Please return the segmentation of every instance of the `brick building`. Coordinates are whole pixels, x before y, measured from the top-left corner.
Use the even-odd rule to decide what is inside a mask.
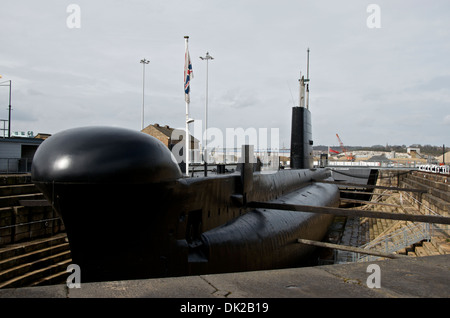
[[[183,140],[183,136],[186,132],[183,130],[177,129],[167,126],[169,125],[162,126],[156,123],[157,124],[150,125],[146,127],[141,131],[154,137],[161,141],[165,145],[170,149],[172,149],[174,145]],[[191,135],[191,142],[190,149],[194,150],[199,149],[199,141]]]

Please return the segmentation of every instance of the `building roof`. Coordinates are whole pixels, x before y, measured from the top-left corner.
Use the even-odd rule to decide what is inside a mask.
[[[376,156],[373,156],[367,160],[365,161],[372,162],[391,162],[391,160],[387,158],[386,158],[384,154]]]
[[[444,163],[449,164],[450,162],[450,151],[444,154],[437,157],[436,158],[439,163],[446,162]],[[443,161],[444,157],[445,154],[445,161]]]
[[[43,141],[43,139],[32,138],[22,137],[3,137],[5,138],[0,138],[0,142],[3,143],[11,143],[30,144],[41,144]]]
[[[153,130],[156,130],[160,132],[169,138],[172,138],[173,131],[175,130],[179,130],[184,132],[184,130],[180,129],[173,128],[168,125],[166,125],[162,126],[157,123],[156,124],[150,125],[149,125],[142,130],[141,131],[150,135],[152,135]],[[191,141],[198,142],[198,140],[191,135]],[[173,139],[176,140],[182,140],[182,138],[179,138],[180,136],[179,134],[173,135],[179,139]]]
[[[145,132],[145,130],[155,129],[162,133],[168,137],[171,137],[173,132],[174,128],[169,127],[169,125],[161,126],[158,124],[153,124],[155,125],[150,125],[145,128],[144,128],[143,132]]]
[[[38,133],[34,138],[40,139],[44,139],[44,140],[50,137],[51,135],[52,134],[42,133]]]

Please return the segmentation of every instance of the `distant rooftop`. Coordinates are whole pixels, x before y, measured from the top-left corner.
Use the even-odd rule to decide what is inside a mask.
[[[150,135],[154,136],[154,132],[157,131],[169,138],[172,138],[173,131],[176,130],[182,131],[184,133],[184,129],[173,128],[168,125],[163,126],[157,123],[156,123],[152,125],[149,125],[142,130],[140,131]],[[191,141],[198,142],[198,140],[191,135]],[[181,135],[177,134],[173,136],[179,138],[173,140],[181,140],[180,136]]]

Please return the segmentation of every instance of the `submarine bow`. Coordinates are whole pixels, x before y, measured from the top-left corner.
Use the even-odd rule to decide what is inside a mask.
[[[172,187],[182,174],[172,154],[162,143],[152,136],[126,129],[110,127],[85,127],[67,130],[53,135],[40,145],[34,157],[32,168],[32,180],[43,193],[63,220],[69,241],[73,262],[81,267],[84,281],[92,281],[157,276],[163,276],[165,272],[165,265],[157,250],[166,248],[164,237],[168,234],[162,232],[163,224],[167,223],[167,207],[173,198],[170,193]]]

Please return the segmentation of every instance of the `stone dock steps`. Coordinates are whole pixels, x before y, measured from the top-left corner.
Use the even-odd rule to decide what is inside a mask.
[[[0,288],[23,287],[27,286],[40,285],[46,282],[54,282],[56,277],[60,277],[67,273],[65,271],[71,260],[70,248],[65,234],[58,234],[53,237],[35,240],[18,244],[14,244],[0,249]]]
[[[62,222],[55,212],[32,182],[29,174],[21,174],[17,175],[0,175],[0,288],[21,287],[48,284],[64,281],[68,274],[66,270],[71,261],[71,255],[69,246]]]
[[[450,254],[450,230],[448,226],[437,225],[433,226],[426,239],[421,238],[420,232],[427,228],[420,223],[383,219],[354,217],[356,218],[348,218],[342,238],[341,245],[364,247],[365,244],[380,242],[369,247],[380,251],[391,248],[396,249],[395,253],[417,257]],[[383,205],[364,205],[356,209],[374,210],[395,213],[420,214],[429,214],[434,212],[444,216],[449,216],[450,206],[450,184],[448,177],[436,176],[416,171],[412,171],[406,174],[401,172],[403,178],[398,178],[398,172],[392,172],[392,179],[384,177],[378,180],[386,183],[378,183],[378,185],[406,188],[421,189],[426,191],[425,194],[376,189],[374,191],[373,199],[378,203],[387,203]],[[337,261],[349,259],[348,252],[340,251],[337,255],[342,255]],[[407,237],[411,244],[402,248],[400,240]],[[381,173],[390,174],[389,170]]]

